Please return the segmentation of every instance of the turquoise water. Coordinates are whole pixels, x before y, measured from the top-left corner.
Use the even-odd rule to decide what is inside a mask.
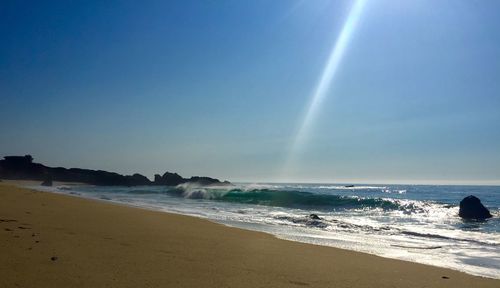
[[[49,188],[54,192],[110,201],[146,208],[195,216],[209,219],[227,225],[270,233],[285,239],[328,246],[332,246],[374,254],[390,258],[400,259],[454,269],[477,275],[500,279],[500,186],[436,186],[414,185],[357,185],[351,187],[335,184],[258,184],[240,183],[234,186],[204,187],[193,185],[182,185],[175,187],[148,186],[142,187],[116,187],[72,186]],[[485,206],[489,208],[494,217],[485,221],[465,221],[458,217],[458,205],[461,199],[469,195],[474,195],[480,198]],[[310,213],[317,214],[321,219],[310,219]]]

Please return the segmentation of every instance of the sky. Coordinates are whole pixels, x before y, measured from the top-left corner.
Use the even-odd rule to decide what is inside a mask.
[[[138,172],[152,178],[153,174],[174,171],[184,176],[201,175],[236,181],[255,182],[406,183],[453,184],[500,184],[500,1],[418,0],[363,0],[361,13],[352,13],[353,1],[300,0],[254,1],[0,1],[0,156],[32,154],[36,161],[51,166],[77,167],[106,170],[129,174]],[[316,91],[340,36],[349,21],[354,22],[334,74],[329,79],[319,104],[309,113]],[[300,130],[307,118],[307,132]]]

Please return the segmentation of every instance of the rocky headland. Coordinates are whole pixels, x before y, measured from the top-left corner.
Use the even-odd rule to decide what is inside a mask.
[[[205,186],[210,185],[232,185],[227,181],[223,182],[215,178],[195,176],[188,178],[184,178],[176,173],[166,172],[162,175],[156,174],[153,181],[149,180],[146,176],[137,173],[132,175],[122,175],[117,173],[100,170],[96,170],[76,168],[48,167],[42,164],[33,162],[33,158],[30,154],[23,156],[5,156],[3,160],[0,160],[0,179],[19,180],[35,180],[42,181],[47,185],[53,181],[70,182],[76,182],[94,185],[107,186],[132,186],[153,185],[174,186],[186,183],[191,183]]]

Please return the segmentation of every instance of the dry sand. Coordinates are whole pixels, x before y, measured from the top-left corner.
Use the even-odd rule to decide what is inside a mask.
[[[145,210],[102,202],[14,187],[6,182],[0,182],[0,287],[253,287],[470,287],[500,287],[500,281],[472,276],[460,272],[338,249],[281,240],[267,234],[231,228],[201,219],[185,216]]]

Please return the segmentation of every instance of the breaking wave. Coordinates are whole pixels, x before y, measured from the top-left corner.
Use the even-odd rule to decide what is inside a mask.
[[[187,186],[178,186],[175,188],[167,190],[168,194],[191,199],[202,199],[227,202],[245,204],[249,204],[291,208],[324,210],[347,209],[359,209],[364,210],[368,209],[399,210],[407,213],[420,212],[424,211],[429,204],[419,201],[413,201],[382,198],[374,198],[354,196],[347,196],[327,194],[321,194],[302,191],[288,190],[260,189],[255,189],[225,188],[219,187],[215,189],[211,187]]]

